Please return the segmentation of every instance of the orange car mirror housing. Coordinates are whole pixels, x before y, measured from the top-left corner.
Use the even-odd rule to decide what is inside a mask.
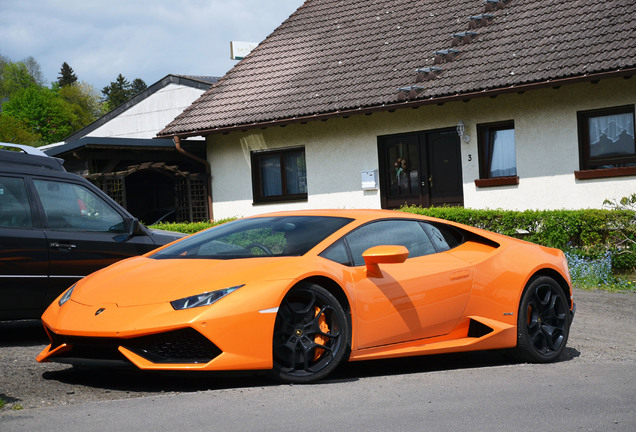
[[[403,263],[408,258],[409,252],[407,248],[403,246],[393,245],[380,245],[382,246],[377,246],[367,249],[362,255],[366,265],[367,271],[367,276],[372,277],[382,277],[382,274],[379,268],[379,264],[390,264]]]

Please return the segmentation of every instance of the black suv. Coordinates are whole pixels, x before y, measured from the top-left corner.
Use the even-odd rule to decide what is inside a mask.
[[[45,309],[60,293],[85,275],[127,257],[142,254],[179,238],[181,234],[147,229],[124,209],[91,183],[79,176],[66,172],[60,159],[48,157],[38,149],[1,143],[0,147],[19,147],[24,153],[0,149],[0,320],[28,319],[39,318]]]

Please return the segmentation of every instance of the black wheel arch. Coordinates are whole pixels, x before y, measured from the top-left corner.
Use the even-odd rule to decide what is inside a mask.
[[[354,335],[356,330],[353,323],[351,311],[351,306],[349,300],[342,287],[334,280],[325,276],[313,276],[301,280],[291,287],[290,291],[295,287],[306,284],[317,284],[325,289],[337,299],[344,311],[347,318],[350,330],[350,338]],[[350,339],[348,343],[350,350],[352,340]],[[349,352],[346,357],[348,360]]]
[[[314,276],[302,280],[296,283],[290,290],[299,285],[308,284],[316,284],[321,286],[331,293],[338,301],[344,310],[350,318],[351,312],[351,307],[347,296],[341,286],[337,282],[330,278],[323,276]]]
[[[563,291],[567,300],[569,308],[573,307],[572,306],[572,294],[571,287],[561,274],[557,271],[549,268],[545,268],[538,271],[529,279],[524,289],[528,287],[534,280],[540,277],[545,276],[549,277],[559,284]]]

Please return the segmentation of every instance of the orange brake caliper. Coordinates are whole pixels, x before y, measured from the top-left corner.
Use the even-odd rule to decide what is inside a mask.
[[[329,327],[326,322],[326,318],[324,312],[319,318],[319,327],[322,333],[329,333]],[[323,345],[327,342],[328,338],[325,336],[319,335],[315,335],[314,341],[316,344]],[[316,348],[313,359],[314,361],[318,360],[323,353],[324,353],[324,349],[320,348]],[[315,317],[320,313],[320,308],[315,306]]]

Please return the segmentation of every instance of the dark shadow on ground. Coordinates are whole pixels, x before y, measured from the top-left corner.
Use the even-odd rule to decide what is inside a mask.
[[[198,372],[168,373],[162,372],[150,372],[101,368],[77,368],[69,367],[62,370],[45,372],[42,377],[47,380],[54,380],[73,385],[80,385],[114,391],[143,394],[152,394],[168,392],[192,392],[223,389],[273,386],[279,384],[261,372],[212,373]],[[343,365],[325,380],[317,382],[323,384],[353,381],[369,377],[413,374],[462,369],[474,369],[512,365],[516,363],[503,351],[480,351],[474,352],[421,356],[393,359],[352,362]],[[560,361],[568,361],[580,355],[577,350],[567,347]]]
[[[42,324],[40,320],[19,320],[17,321],[0,321],[0,347],[7,346],[30,346],[47,344],[48,340]]]

